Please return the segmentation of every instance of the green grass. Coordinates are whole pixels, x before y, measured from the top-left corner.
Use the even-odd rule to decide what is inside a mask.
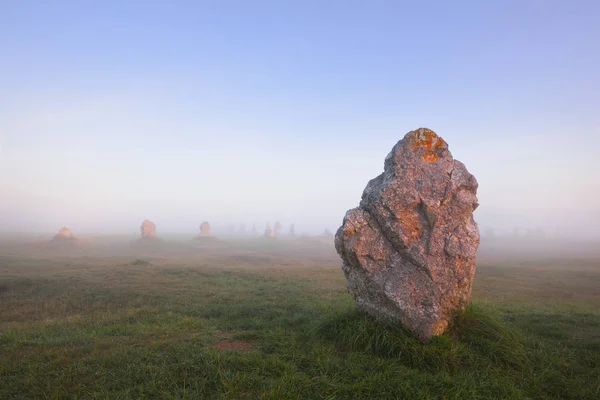
[[[182,257],[139,254],[115,257],[42,257],[9,255],[0,258],[0,399],[29,399],[46,398],[127,399],[131,398],[182,399],[216,398],[231,399],[352,399],[389,398],[410,399],[600,399],[600,296],[592,283],[600,281],[600,264],[571,267],[570,272],[550,265],[527,267],[480,265],[473,304],[456,319],[446,334],[423,344],[401,328],[376,321],[356,310],[346,290],[336,255],[320,249],[305,253],[306,243],[294,251],[291,244],[269,243],[257,249],[248,243],[236,252],[205,250]],[[562,301],[553,301],[552,293],[575,293]]]

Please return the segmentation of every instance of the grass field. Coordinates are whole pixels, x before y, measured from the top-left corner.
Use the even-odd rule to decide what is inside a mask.
[[[457,319],[448,333],[423,345],[399,328],[376,322],[358,312],[346,290],[338,258],[329,239],[274,240],[258,239],[226,239],[203,243],[165,241],[155,248],[99,241],[77,249],[56,248],[40,243],[5,242],[0,248],[0,399],[128,399],[132,398],[183,399],[219,398],[228,399],[376,399],[600,399],[600,256],[504,257],[502,252],[479,255],[473,305]]]

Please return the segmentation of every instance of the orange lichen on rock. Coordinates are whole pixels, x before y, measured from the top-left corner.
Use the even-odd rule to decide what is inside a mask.
[[[356,227],[352,226],[349,226],[348,228],[344,230],[344,240],[346,240],[353,236],[357,231]]]
[[[423,232],[419,215],[417,211],[408,207],[402,209],[399,213],[398,219],[403,226],[403,231],[402,236],[408,246],[412,246],[416,242],[417,242],[421,239]]]
[[[413,149],[417,150],[421,148],[424,149],[423,158],[424,162],[435,162],[439,160],[438,150],[440,150],[445,145],[445,141],[434,132],[426,128],[421,128],[417,131],[415,131],[415,135]]]

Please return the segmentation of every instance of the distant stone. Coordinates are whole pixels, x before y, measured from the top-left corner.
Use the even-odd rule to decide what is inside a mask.
[[[239,235],[246,235],[246,225],[242,223],[241,225],[240,223],[239,229],[238,231]]]
[[[72,231],[67,227],[62,227],[58,232],[52,239],[53,242],[73,242],[77,241],[77,239],[74,235]]]
[[[456,313],[469,305],[475,269],[475,256],[480,240],[478,227],[473,218],[473,211],[479,206],[476,194],[478,183],[461,162],[454,160],[445,141],[429,129],[421,128],[408,134],[395,145],[385,160],[383,173],[369,182],[364,190],[360,206],[347,212],[342,225],[336,233],[335,246],[343,261],[342,269],[347,279],[349,293],[353,295],[358,307],[376,318],[388,320],[403,325],[424,341],[444,332]]]
[[[332,237],[334,236],[332,232],[328,229],[327,228],[323,231],[322,236],[327,237]]]
[[[291,224],[289,230],[289,235],[291,236],[295,236],[296,232],[295,234],[295,224]]]
[[[205,238],[212,237],[211,226],[209,222],[205,221],[201,223],[199,227],[200,231],[198,235],[197,234],[197,238]]]
[[[156,229],[156,225],[152,222],[150,220],[146,219],[147,220],[144,220],[140,228],[141,230],[141,238],[144,239],[155,239],[157,238]]]
[[[264,234],[264,237],[274,237],[275,235],[274,231],[272,230],[271,225],[269,222],[267,222]]]
[[[280,222],[278,221],[276,221],[274,227],[274,236],[279,236],[281,234],[282,226]]]
[[[254,235],[258,235],[258,230],[255,223],[254,225],[253,223],[252,230],[252,234]]]

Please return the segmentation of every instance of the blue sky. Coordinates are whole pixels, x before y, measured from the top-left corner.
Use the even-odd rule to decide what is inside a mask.
[[[75,231],[134,232],[143,218],[151,218],[163,232],[194,232],[204,218],[218,225],[272,221],[295,222],[301,232],[337,228],[346,210],[357,205],[366,182],[382,172],[384,156],[406,132],[424,126],[433,129],[449,143],[451,152],[478,178],[480,207],[475,216],[481,227],[578,227],[595,234],[600,221],[600,162],[596,153],[600,145],[600,3],[595,1],[487,1],[454,2],[362,1],[43,1],[7,0],[0,3],[0,230],[53,231],[66,224]]]

